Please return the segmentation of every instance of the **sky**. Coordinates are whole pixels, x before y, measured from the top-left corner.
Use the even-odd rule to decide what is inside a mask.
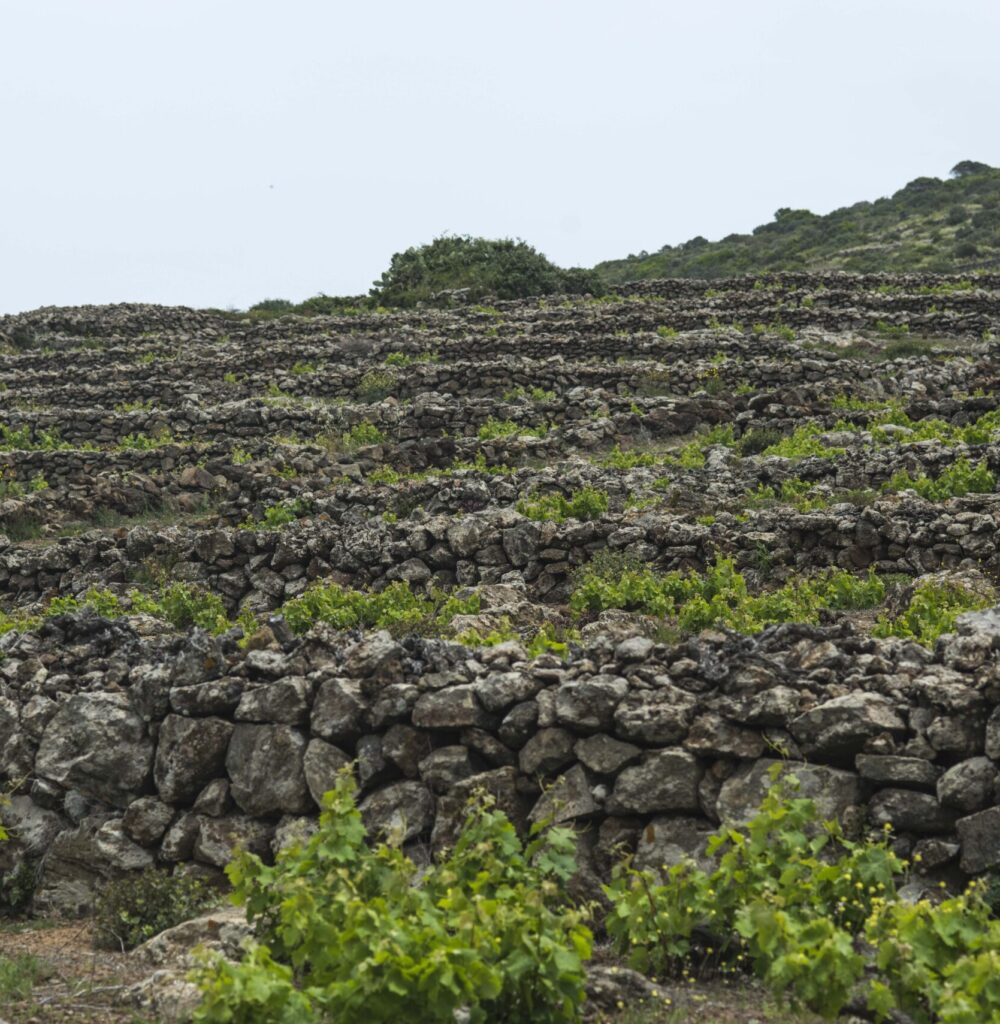
[[[1000,93],[994,80],[1000,9],[996,0],[687,0],[504,0],[379,0],[0,0],[0,196],[0,314],[53,305],[133,301],[243,309],[262,298],[364,294],[397,252],[447,233],[522,238],[562,266],[584,266],[704,235],[712,240],[768,221],[781,206],[822,212],[891,193],[922,174],[943,177],[964,158],[1000,165]]]

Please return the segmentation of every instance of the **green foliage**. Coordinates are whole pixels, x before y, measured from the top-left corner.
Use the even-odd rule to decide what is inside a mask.
[[[593,944],[584,913],[566,904],[565,885],[574,870],[575,837],[570,829],[537,830],[524,845],[507,818],[484,797],[472,806],[459,840],[446,858],[420,871],[398,847],[398,835],[370,847],[354,800],[355,784],[346,773],[325,798],[318,831],[306,843],[280,852],[272,868],[253,855],[241,855],[228,869],[237,901],[246,905],[249,920],[257,926],[258,936],[239,965],[217,958],[206,963],[197,976],[204,998],[194,1017],[197,1024],[308,1024],[334,1020],[348,1024],[392,1024],[412,1018],[417,1005],[421,1024],[452,1024],[463,1007],[471,1024],[529,1021],[540,1024],[577,1021],[584,996],[584,966]]]
[[[902,338],[909,335],[909,328],[908,324],[894,325],[882,320],[877,320],[875,326],[876,332],[882,336],[890,338]]]
[[[384,362],[386,365],[394,367],[406,367],[416,363],[427,363],[438,362],[440,358],[436,352],[422,352],[413,354],[396,351],[390,353],[385,357]]]
[[[925,580],[915,587],[907,608],[898,617],[892,618],[884,614],[880,616],[873,630],[873,635],[883,637],[896,636],[914,640],[931,648],[939,635],[953,631],[957,617],[965,612],[977,610],[991,606],[995,600],[994,596],[976,593],[956,582]]]
[[[253,461],[254,456],[240,446],[232,449],[230,456],[231,461],[233,465],[244,465]]]
[[[291,373],[298,375],[308,375],[316,373],[319,368],[313,363],[305,361],[296,361],[291,368]]]
[[[542,437],[548,432],[549,428],[547,424],[543,423],[535,427],[527,427],[510,420],[499,420],[491,416],[481,425],[477,433],[479,439],[485,441],[517,436],[536,437]]]
[[[165,620],[177,629],[183,630],[196,626],[213,633],[221,633],[231,627],[223,603],[217,595],[186,584],[176,582],[162,585],[156,598],[133,589],[129,594],[133,611],[152,615]]]
[[[370,483],[393,485],[399,483],[404,479],[404,475],[389,465],[383,465],[378,467],[368,475],[367,479]]]
[[[427,595],[414,592],[405,582],[395,581],[379,592],[367,592],[347,589],[335,583],[319,584],[309,588],[299,597],[287,601],[280,610],[290,628],[297,633],[305,633],[315,622],[324,622],[341,629],[360,627],[392,629],[398,631],[413,631],[429,628],[442,633],[455,615],[479,613],[480,597],[474,593],[462,598],[435,591]]]
[[[248,313],[259,313],[276,315],[280,315],[288,313],[292,311],[294,307],[293,303],[289,300],[285,299],[265,299],[249,307]]]
[[[151,450],[173,443],[174,439],[169,431],[164,430],[155,436],[150,436],[143,433],[131,433],[122,438],[119,443],[120,448],[126,450],[136,450],[140,451]]]
[[[385,434],[377,427],[369,421],[363,421],[350,428],[343,436],[343,442],[346,449],[350,451],[362,447],[380,444],[386,440]]]
[[[648,568],[629,567],[617,574],[602,567],[587,567],[577,576],[569,607],[577,614],[595,613],[614,608],[675,619],[678,629],[688,632],[721,625],[746,633],[756,633],[769,624],[784,622],[816,623],[822,609],[842,610],[872,608],[884,601],[886,587],[873,572],[861,579],[843,570],[830,570],[813,577],[793,580],[775,590],[751,596],[743,575],[737,571],[733,559],[719,555],[704,573],[674,571],[661,575]]]
[[[397,378],[394,366],[387,370],[371,369],[364,374],[355,389],[355,395],[362,401],[368,403],[378,402],[394,393],[397,386]]]
[[[821,457],[832,457],[845,453],[844,448],[826,446],[817,437],[825,431],[815,424],[802,424],[789,435],[763,449],[762,454],[766,456],[776,456],[786,458]]]
[[[256,521],[251,515],[239,526],[244,529],[277,529],[302,517],[309,514],[309,505],[302,497],[268,506],[262,518]]]
[[[50,430],[36,429],[33,434],[30,426],[25,426],[18,428],[13,428],[6,424],[0,424],[0,450],[39,451],[48,451],[71,448],[69,444],[61,440],[58,429],[54,428]]]
[[[789,504],[801,512],[808,512],[828,507],[829,502],[824,496],[811,494],[814,484],[794,477],[781,482],[777,492],[772,486],[760,484],[754,491],[747,492],[747,502],[750,507],[766,507],[778,504]]]
[[[898,470],[883,487],[884,491],[914,490],[921,496],[933,501],[943,500],[972,493],[993,493],[997,480],[984,461],[974,467],[964,455],[943,470],[935,479],[922,474],[914,479],[906,470]]]
[[[678,245],[665,245],[656,253],[644,253],[602,263],[595,268],[609,287],[629,281],[677,277],[718,279],[746,274],[768,275],[757,280],[761,291],[780,289],[782,282],[771,277],[776,271],[837,270],[865,273],[884,271],[920,271],[953,272],[967,259],[990,260],[1000,257],[1000,241],[991,215],[1000,197],[1000,170],[969,160],[982,170],[950,179],[918,178],[889,197],[862,201],[821,216],[806,210],[779,209],[771,222],[759,226],[750,234],[733,234],[713,243],[700,236]],[[969,210],[982,207],[958,230],[969,233],[952,249],[933,239],[948,211],[959,206]]]
[[[864,974],[864,959],[854,950],[853,937],[878,909],[895,895],[895,880],[905,866],[884,841],[850,842],[836,822],[818,823],[814,802],[795,795],[799,783],[793,774],[777,781],[780,764],[772,773],[770,787],[756,815],[742,829],[723,825],[706,843],[706,855],[715,866],[706,872],[687,859],[658,873],[636,871],[627,861],[616,869],[605,891],[612,905],[605,924],[613,943],[632,965],[647,972],[675,968],[694,954],[707,935],[717,958],[737,964],[749,957],[756,971],[774,992],[831,1018],[839,1012]]]
[[[649,452],[637,452],[633,450],[623,450],[617,443],[613,450],[598,463],[601,467],[628,470],[638,467],[648,467],[656,464],[656,458]]]
[[[0,634],[11,631],[24,631],[37,627],[44,618],[91,609],[104,618],[115,619],[130,614],[147,614],[163,620],[182,630],[195,625],[214,633],[221,633],[233,626],[226,616],[224,605],[218,596],[190,585],[163,581],[154,593],[146,593],[132,588],[123,599],[109,590],[90,588],[80,599],[71,595],[53,597],[39,615],[8,615],[0,612]],[[250,617],[242,615],[238,621],[246,627],[251,625]]]
[[[164,870],[149,869],[139,874],[128,875],[107,883],[98,895],[95,904],[94,918],[95,938],[98,944],[110,948],[131,949],[165,930],[196,916],[209,906],[219,901],[218,895],[203,882],[181,874],[170,874]]]
[[[0,1007],[4,1007],[14,1002],[28,999],[35,985],[47,972],[46,965],[38,958],[29,954],[22,954],[14,957],[0,956]]]
[[[519,386],[504,393],[503,397],[505,401],[510,401],[522,398],[529,399],[534,402],[540,402],[551,401],[556,398],[556,392],[536,386],[529,389]]]
[[[598,276],[594,272],[579,269],[561,270],[525,242],[508,239],[495,240],[468,236],[442,236],[427,244],[394,254],[388,268],[374,285],[370,293],[376,301],[392,307],[411,307],[417,304],[437,301],[440,293],[464,289],[466,299],[474,301],[486,295],[494,295],[500,299],[513,299],[557,293],[590,293],[597,295],[603,292]]]
[[[530,519],[562,522],[568,519],[591,520],[600,518],[607,512],[609,505],[609,497],[607,492],[586,486],[566,497],[561,494],[548,494],[528,499],[523,499],[517,503],[517,510]]]

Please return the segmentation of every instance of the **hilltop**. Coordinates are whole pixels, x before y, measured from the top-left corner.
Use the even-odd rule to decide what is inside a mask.
[[[643,253],[600,263],[595,268],[607,285],[665,277],[714,278],[772,271],[917,271],[956,272],[994,264],[1000,259],[1000,170],[976,161],[962,161],[951,170],[949,179],[919,176],[889,197],[859,202],[821,216],[805,209],[779,208],[772,222],[758,226],[749,234],[731,234],[713,243],[700,235],[676,246],[666,245],[656,253]]]

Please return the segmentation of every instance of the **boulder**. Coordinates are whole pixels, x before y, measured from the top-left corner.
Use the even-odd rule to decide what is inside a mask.
[[[889,823],[895,831],[926,835],[943,834],[949,832],[955,824],[957,813],[941,805],[935,796],[929,794],[906,789],[890,789],[880,790],[870,801],[868,811],[870,821],[878,828]]]
[[[822,703],[794,719],[789,726],[789,730],[807,756],[835,759],[851,759],[862,750],[869,739],[883,732],[898,734],[906,733],[906,725],[898,715],[892,702],[879,694],[864,692],[854,692]]]
[[[429,789],[419,782],[405,781],[390,784],[366,797],[359,806],[366,829],[372,839],[384,839],[398,845],[430,833],[434,819],[435,801]]]
[[[946,770],[937,782],[936,790],[938,799],[943,806],[968,814],[982,810],[993,803],[995,785],[997,774],[994,764],[988,757],[980,756],[963,761]]]
[[[129,707],[127,697],[112,693],[77,693],[66,700],[47,724],[35,759],[35,770],[38,775],[68,788],[75,788],[85,795],[114,806],[124,807],[140,794],[149,780],[153,757],[153,742],[147,733],[145,721]]]
[[[595,799],[584,769],[578,763],[556,779],[552,786],[547,788],[534,806],[529,815],[529,820],[534,823],[561,824],[591,817],[599,811],[599,806]]]
[[[853,773],[826,766],[801,763],[787,763],[787,774],[799,779],[797,794],[815,801],[818,817],[822,820],[841,818],[849,808],[860,802],[860,789],[858,776]],[[744,824],[753,818],[772,783],[770,773],[774,766],[786,764],[772,759],[763,759],[742,766],[723,782],[717,801],[716,810],[721,821],[735,825]]]
[[[629,692],[619,703],[614,714],[614,733],[619,739],[649,745],[677,743],[686,736],[697,702],[691,694],[673,685],[668,685],[657,689]]]
[[[190,803],[207,783],[224,772],[227,751],[234,728],[231,723],[221,718],[189,718],[176,715],[167,715],[160,728],[154,765],[154,780],[161,799],[167,804]]]
[[[303,772],[309,792],[316,804],[322,807],[322,798],[325,793],[334,788],[338,774],[351,761],[350,757],[339,748],[321,739],[313,738],[308,743],[303,756]]]
[[[695,757],[682,749],[670,748],[646,753],[640,763],[623,769],[618,776],[607,805],[609,812],[616,814],[650,814],[662,812],[689,812],[699,810],[698,789],[704,770]]]
[[[287,813],[303,813],[314,808],[306,781],[303,767],[306,739],[302,733],[286,725],[262,725],[240,724],[234,728],[224,763],[231,782],[232,796],[237,805],[248,814],[258,816]]]

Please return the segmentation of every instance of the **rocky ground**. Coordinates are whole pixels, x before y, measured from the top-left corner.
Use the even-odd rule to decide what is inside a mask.
[[[47,309],[0,320],[0,784],[12,794],[4,819],[15,836],[0,852],[4,900],[43,917],[86,914],[107,880],[158,864],[217,879],[236,842],[267,854],[312,824],[318,799],[342,764],[355,761],[368,827],[402,825],[413,850],[447,846],[471,789],[486,785],[519,824],[553,815],[581,830],[582,887],[592,894],[622,843],[652,866],[697,852],[715,824],[750,813],[776,752],[797,761],[807,789],[856,833],[892,825],[902,854],[920,854],[918,885],[954,884],[998,866],[997,760],[1000,756],[1000,622],[988,611],[971,613],[936,643],[871,633],[907,609],[917,582],[929,579],[995,605],[1000,498],[981,482],[1000,471],[998,278],[787,276],[738,282],[643,282],[608,300],[573,299],[259,322],[233,314],[142,306]],[[707,570],[727,556],[752,597],[839,570],[880,580],[880,600],[863,609],[828,606],[762,631],[686,630],[676,615],[583,605],[576,597],[590,567],[606,580],[646,566],[658,574]],[[53,968],[28,1001],[0,1010],[10,1020],[125,1020],[143,1011],[137,959],[91,953],[77,925],[1,934],[0,956],[32,949]],[[404,583],[426,612],[376,629],[300,620],[311,588],[332,583],[373,594]],[[779,1020],[761,996],[712,987],[653,1020]],[[934,480],[961,463],[981,468],[977,490],[946,498],[895,478]],[[442,593],[464,602],[445,615]]]

